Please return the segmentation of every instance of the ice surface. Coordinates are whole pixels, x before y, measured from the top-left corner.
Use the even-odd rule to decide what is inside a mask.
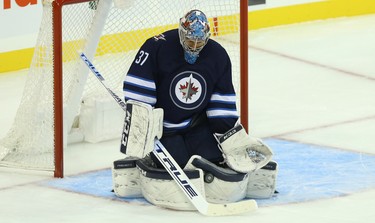
[[[117,140],[94,144],[76,144],[69,146],[65,152],[65,167],[66,179],[54,179],[45,173],[29,172],[4,168],[0,168],[0,222],[91,222],[216,222],[252,222],[261,223],[265,222],[290,223],[294,222],[315,223],[354,223],[375,221],[375,214],[372,209],[375,205],[375,128],[375,62],[375,46],[372,42],[375,38],[375,15],[354,17],[325,20],[253,31],[249,33],[250,115],[250,134],[261,137],[274,149],[276,159],[279,163],[278,197],[260,201],[258,211],[237,216],[210,218],[204,217],[197,212],[182,212],[167,210],[150,205],[142,199],[134,200],[123,200],[115,198],[110,192],[111,186],[109,169],[113,160],[121,158]],[[0,74],[0,137],[4,136],[11,124],[22,93],[26,71],[14,73]]]

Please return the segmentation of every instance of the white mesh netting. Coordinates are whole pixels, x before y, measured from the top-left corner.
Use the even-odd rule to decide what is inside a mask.
[[[240,0],[162,0],[135,0],[131,6],[121,8],[115,7],[111,0],[101,0],[67,5],[63,6],[62,30],[63,48],[63,78],[64,128],[65,136],[69,132],[80,113],[80,104],[89,98],[98,97],[110,97],[106,91],[92,75],[88,75],[88,70],[79,58],[79,52],[84,51],[97,67],[105,76],[107,86],[122,96],[122,82],[139,46],[148,38],[171,28],[177,28],[178,19],[188,11],[195,8],[202,10],[209,17],[213,34],[212,38],[221,43],[227,49],[232,61],[235,90],[239,90],[239,78],[239,51]],[[53,39],[53,31],[52,20],[53,13],[51,3],[44,1],[43,6],[43,17],[33,59],[29,71],[23,95],[14,123],[6,136],[0,142],[0,165],[4,165],[31,169],[54,170],[54,124],[53,95],[53,68],[54,64]]]

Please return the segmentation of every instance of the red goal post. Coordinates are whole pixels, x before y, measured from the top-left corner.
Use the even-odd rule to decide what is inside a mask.
[[[81,106],[97,98],[109,96],[95,80],[91,80],[88,70],[79,58],[79,52],[83,51],[101,72],[106,75],[106,79],[112,89],[117,89],[120,96],[123,79],[136,51],[145,39],[171,28],[177,28],[178,19],[190,9],[197,8],[205,12],[209,18],[212,30],[216,34],[211,37],[226,47],[232,61],[235,88],[239,97],[238,104],[242,124],[247,128],[248,122],[248,0],[162,0],[114,0],[115,4],[110,0],[44,0],[43,5],[43,16],[39,35],[23,96],[13,126],[5,138],[0,140],[0,165],[21,168],[53,171],[55,177],[64,177],[64,149],[68,144],[68,136],[75,128],[79,128],[82,112]]]

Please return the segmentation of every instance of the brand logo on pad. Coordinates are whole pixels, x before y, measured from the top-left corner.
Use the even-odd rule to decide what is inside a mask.
[[[170,87],[170,95],[173,102],[177,107],[187,110],[191,110],[195,109],[201,105],[204,100],[206,96],[206,92],[207,86],[205,79],[199,74],[195,72],[191,71],[186,71],[178,74],[172,81]]]

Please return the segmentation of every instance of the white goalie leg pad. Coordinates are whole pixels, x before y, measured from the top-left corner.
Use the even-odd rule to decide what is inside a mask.
[[[208,202],[215,203],[230,203],[239,201],[245,198],[247,190],[248,180],[248,175],[244,173],[240,173],[228,168],[220,167],[201,157],[197,155],[195,155],[190,158],[185,168],[194,169],[202,169],[204,173],[204,177],[206,198]]]
[[[220,149],[222,150],[224,159],[228,166],[234,170],[239,172],[246,173],[259,169],[268,163],[271,159],[273,155],[271,148],[266,145],[259,139],[248,135],[242,125],[239,124],[227,132],[223,134],[214,134],[219,144]]]
[[[155,137],[161,138],[163,129],[163,109],[160,108],[154,109],[148,104],[132,100],[128,100],[126,106],[126,111],[122,137],[121,144],[121,152],[129,156],[135,157],[142,158],[153,150],[154,146],[154,141]]]
[[[274,195],[276,188],[276,183],[278,170],[277,163],[274,161],[270,161],[269,163],[260,169],[253,172],[249,173],[249,179],[246,197],[249,198],[259,199],[268,198],[272,197]]]
[[[137,166],[141,173],[140,178],[142,187],[142,193],[145,199],[151,203],[157,206],[169,209],[180,210],[196,210],[195,206],[189,200],[169,174],[165,169],[155,168],[148,157],[146,157],[137,161]],[[199,190],[202,195],[204,195],[203,170],[184,170],[186,174],[194,185]]]
[[[139,171],[136,167],[136,161],[139,158],[131,157],[126,157],[126,158],[114,161],[112,168],[112,174],[113,188],[116,196],[121,197],[142,197]]]

